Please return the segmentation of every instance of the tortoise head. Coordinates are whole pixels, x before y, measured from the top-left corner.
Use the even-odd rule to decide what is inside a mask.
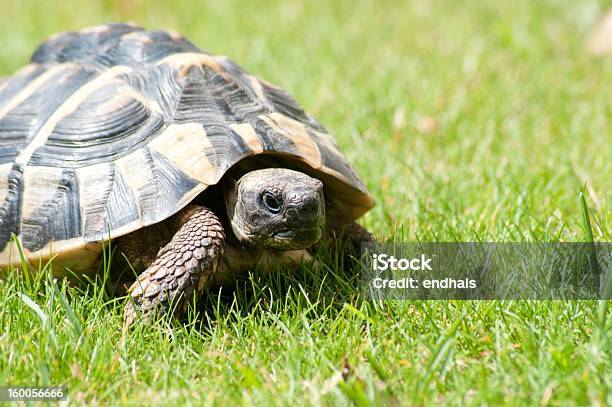
[[[283,168],[267,168],[246,173],[235,184],[225,189],[226,208],[235,235],[242,244],[252,247],[286,250],[304,249],[317,242],[321,237],[325,222],[325,205],[322,182],[303,173]]]

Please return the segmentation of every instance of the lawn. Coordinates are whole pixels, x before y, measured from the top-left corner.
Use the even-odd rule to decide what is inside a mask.
[[[8,75],[25,64],[37,45],[53,32],[111,21],[133,21],[148,28],[172,28],[206,50],[231,57],[250,72],[288,90],[334,134],[339,144],[379,204],[361,222],[384,241],[586,241],[587,233],[578,195],[584,193],[595,241],[612,240],[612,109],[610,89],[612,58],[590,57],[583,47],[598,16],[610,3],[593,1],[433,2],[367,1],[345,2],[201,2],[123,0],[81,3],[2,0],[0,75]],[[0,384],[66,384],[72,403],[147,404],[380,405],[480,404],[531,405],[612,405],[612,321],[607,302],[586,301],[388,302],[378,306],[363,300],[358,279],[330,262],[323,271],[301,270],[270,276],[255,275],[232,292],[210,293],[187,322],[136,327],[120,347],[122,299],[110,298],[103,282],[77,287],[47,280],[28,281],[14,276],[0,283]]]

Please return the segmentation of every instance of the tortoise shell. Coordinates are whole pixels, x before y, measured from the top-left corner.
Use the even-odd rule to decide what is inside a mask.
[[[338,211],[348,218],[357,218],[373,206],[373,200],[329,134],[284,91],[250,75],[227,57],[212,55],[199,49],[178,33],[166,31],[146,31],[131,24],[111,24],[53,36],[36,50],[30,63],[11,77],[0,80],[0,267],[20,262],[20,256],[11,236],[16,234],[28,262],[48,259],[51,249],[63,259],[72,259],[72,268],[81,269],[100,253],[103,239],[114,238],[163,220],[180,210],[209,186],[216,184],[228,170],[247,157],[270,154],[279,155],[301,164],[324,182],[327,196]]]

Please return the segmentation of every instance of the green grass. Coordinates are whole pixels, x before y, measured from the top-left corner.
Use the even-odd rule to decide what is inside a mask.
[[[26,62],[37,44],[53,32],[116,20],[131,20],[150,28],[173,28],[211,52],[228,55],[252,73],[287,89],[336,136],[340,146],[377,199],[378,205],[362,222],[383,239],[416,240],[567,241],[612,240],[612,162],[610,84],[612,58],[594,59],[585,53],[584,42],[605,2],[542,1],[488,2],[285,2],[263,6],[251,2],[107,1],[75,4],[2,0],[0,74],[8,75]],[[389,302],[378,308],[359,296],[359,279],[332,265],[323,271],[299,270],[293,275],[256,276],[231,293],[211,294],[186,324],[160,324],[135,328],[123,348],[119,346],[122,302],[109,297],[102,283],[70,288],[42,277],[32,283],[15,276],[0,282],[0,384],[67,384],[72,402],[122,403],[263,404],[489,404],[612,405],[611,319],[607,302]]]

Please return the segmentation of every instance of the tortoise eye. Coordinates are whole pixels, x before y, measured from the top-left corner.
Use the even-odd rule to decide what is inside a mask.
[[[262,196],[262,201],[267,210],[268,210],[272,213],[276,214],[280,212],[283,204],[282,200],[271,193],[266,191]]]

